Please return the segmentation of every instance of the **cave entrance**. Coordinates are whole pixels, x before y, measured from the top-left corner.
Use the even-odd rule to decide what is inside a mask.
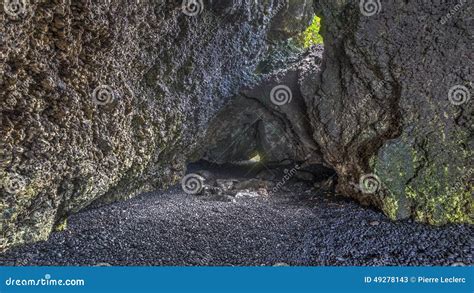
[[[313,138],[313,130],[310,121],[306,116],[307,110],[307,99],[311,98],[317,85],[313,79],[319,74],[324,51],[323,40],[319,32],[321,22],[320,18],[314,15],[308,27],[302,32],[291,38],[280,41],[272,45],[267,56],[256,68],[256,73],[259,77],[259,82],[249,87],[241,89],[221,110],[210,123],[198,153],[193,156],[194,160],[188,166],[187,174],[195,174],[197,179],[208,193],[216,192],[223,193],[233,190],[237,193],[240,189],[266,193],[274,193],[285,190],[287,185],[296,184],[311,188],[332,192],[337,178],[335,171],[326,164],[319,147]],[[301,76],[311,76],[312,80],[302,80]],[[301,85],[308,84],[313,88]]]
[[[226,201],[231,201],[240,196],[245,196],[254,197],[261,196],[296,195],[299,197],[306,195],[311,197],[330,193],[333,194],[337,177],[335,171],[321,164],[308,164],[304,162],[287,161],[274,163],[267,163],[263,161],[249,160],[237,162],[227,162],[219,164],[202,159],[195,162],[189,163],[187,167],[187,174],[182,182],[182,186],[184,191],[191,194],[208,197],[212,197],[216,196]]]

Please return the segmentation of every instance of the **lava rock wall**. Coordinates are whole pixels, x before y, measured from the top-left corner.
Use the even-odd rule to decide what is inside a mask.
[[[317,13],[322,16],[325,47],[322,72],[316,83],[310,83],[304,94],[308,104],[309,114],[313,127],[313,136],[321,148],[325,159],[339,174],[339,192],[380,208],[393,219],[403,219],[411,216],[419,221],[435,224],[442,224],[450,222],[473,222],[473,159],[472,155],[473,139],[473,110],[471,98],[473,76],[472,34],[469,30],[473,11],[472,3],[467,1],[343,1],[322,0],[317,2]]]
[[[46,239],[53,228],[70,214],[78,211],[95,201],[108,202],[131,197],[140,192],[174,184],[181,178],[187,157],[204,133],[209,121],[239,88],[254,81],[253,70],[267,48],[267,33],[279,27],[271,24],[272,18],[286,12],[289,7],[286,1],[195,1],[193,6],[186,1],[84,1],[24,1],[6,1],[0,14],[1,44],[0,82],[1,142],[0,250],[23,243]],[[291,1],[293,5],[307,6],[307,1]],[[309,16],[313,12],[298,9]]]

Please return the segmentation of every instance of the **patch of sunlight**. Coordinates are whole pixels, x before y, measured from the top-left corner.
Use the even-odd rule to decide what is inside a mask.
[[[323,44],[323,38],[320,34],[321,23],[321,19],[317,16],[314,16],[314,17],[310,26],[303,32],[297,37],[299,43],[305,48],[307,48],[317,44]]]
[[[248,160],[255,163],[262,161],[261,160],[261,158],[259,154],[258,153],[253,157]]]

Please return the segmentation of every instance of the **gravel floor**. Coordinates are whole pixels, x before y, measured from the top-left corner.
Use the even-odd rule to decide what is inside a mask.
[[[241,199],[235,202],[212,201],[184,194],[180,189],[175,188],[166,192],[147,193],[131,200],[84,211],[71,217],[66,231],[53,233],[48,241],[25,246],[8,251],[0,256],[0,265],[252,265],[417,265],[473,265],[473,225],[450,225],[442,227],[431,227],[409,221],[392,222],[379,212],[362,207],[351,201],[325,195],[316,196],[279,194],[269,198],[264,197]]]

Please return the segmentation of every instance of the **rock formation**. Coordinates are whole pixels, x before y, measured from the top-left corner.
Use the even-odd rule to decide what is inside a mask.
[[[276,71],[250,90],[243,90],[219,115],[208,130],[209,149],[204,157],[215,162],[241,160],[258,151],[268,162],[289,159],[297,161],[307,160],[329,166],[338,173],[338,192],[381,209],[392,219],[414,218],[419,221],[435,224],[473,221],[472,177],[472,105],[469,101],[472,84],[471,64],[473,57],[469,52],[468,15],[473,8],[463,1],[431,4],[417,2],[395,3],[372,1],[315,1],[317,13],[323,17],[324,26],[325,52],[321,63],[319,54],[314,53],[293,67]],[[272,88],[285,85],[288,93],[283,104],[272,100]],[[312,140],[308,140],[306,133],[311,133]]]
[[[1,69],[2,77],[0,94],[2,159],[1,180],[1,248],[44,239],[49,235],[55,223],[85,207],[95,200],[108,201],[128,198],[140,192],[177,183],[182,176],[187,157],[205,131],[209,120],[242,86],[254,82],[253,71],[267,47],[267,34],[279,28],[270,21],[277,15],[295,16],[284,1],[197,1],[198,5],[187,5],[182,1],[56,1],[21,2],[19,7],[7,1],[0,16],[2,25]],[[312,12],[305,1],[291,1],[293,6],[303,5],[297,17],[309,22]],[[287,27],[282,31],[291,32],[290,21]]]
[[[393,219],[400,219],[412,216],[417,220],[434,224],[443,224],[449,222],[473,222],[472,178],[473,114],[472,102],[468,101],[471,94],[473,77],[472,68],[473,57],[469,31],[469,17],[472,13],[472,5],[462,1],[318,1],[317,10],[324,20],[325,54],[323,60],[323,71],[312,90],[304,91],[314,132],[313,137],[321,148],[325,159],[338,172],[339,192],[380,208]],[[366,192],[356,192],[354,185]]]

